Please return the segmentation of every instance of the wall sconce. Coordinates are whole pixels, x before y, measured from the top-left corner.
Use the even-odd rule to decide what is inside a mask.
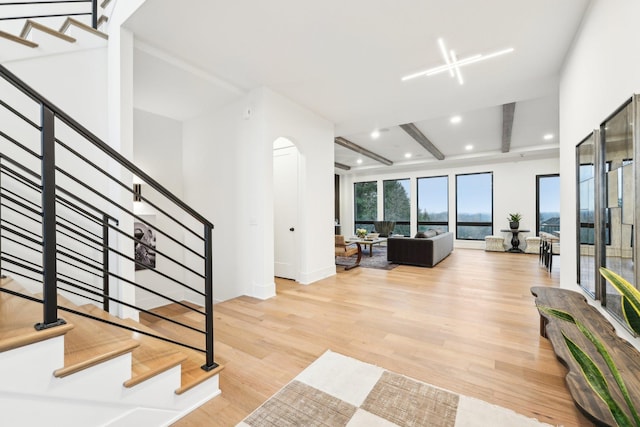
[[[133,184],[133,201],[136,202],[140,202],[142,201],[141,188],[141,184]]]

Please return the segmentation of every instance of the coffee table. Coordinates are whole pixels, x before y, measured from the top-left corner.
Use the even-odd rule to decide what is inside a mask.
[[[359,245],[362,245],[366,247],[368,244],[369,248],[369,256],[372,257],[372,251],[373,245],[378,244],[382,244],[380,243],[386,242],[387,238],[367,239],[362,239],[355,237],[351,237],[344,243],[355,243]]]

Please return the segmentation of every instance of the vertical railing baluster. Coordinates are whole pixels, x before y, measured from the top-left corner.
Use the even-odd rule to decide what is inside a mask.
[[[55,131],[54,127],[55,117],[53,111],[46,106],[42,104],[41,115],[41,151],[42,155],[41,164],[42,205],[43,253],[43,322],[35,325],[36,329],[40,330],[64,324],[64,320],[57,318],[57,278],[56,253],[57,249],[56,234],[56,204],[55,161]]]
[[[92,0],[92,27],[97,30],[98,24],[98,1],[96,0]]]
[[[212,248],[212,226],[205,224],[204,228],[205,280],[205,321],[206,323],[205,328],[206,334],[205,338],[206,344],[206,363],[201,368],[206,371],[210,371],[219,366],[214,361],[214,327],[213,304],[213,285]]]
[[[103,268],[102,272],[103,276],[103,310],[109,313],[110,303],[109,295],[110,293],[109,284],[110,280],[109,273],[109,227],[108,225],[109,217],[107,214],[103,214],[103,220],[102,224],[103,228]]]
[[[0,224],[2,220],[2,193],[1,191],[3,187],[2,186],[2,170],[0,167]],[[0,279],[7,277],[2,273],[2,237],[0,234]],[[2,162],[2,158],[0,158],[0,166]]]

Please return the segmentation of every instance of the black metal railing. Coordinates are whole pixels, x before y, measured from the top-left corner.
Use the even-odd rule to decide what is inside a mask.
[[[72,17],[81,17],[85,16],[90,17],[92,27],[97,30],[98,24],[99,5],[97,0],[42,0],[40,1],[12,1],[0,3],[0,21],[8,21],[32,19]]]
[[[0,180],[0,272],[21,278],[27,292],[0,290],[43,303],[43,318],[37,328],[55,327],[65,321],[58,318],[58,309],[108,323],[206,353],[205,371],[215,368],[213,342],[212,224],[201,215],[68,115],[0,65]],[[168,321],[179,331],[175,337],[161,336],[91,315],[77,307],[90,302],[115,315],[125,312],[141,313]],[[193,323],[178,322],[155,308],[171,305],[193,314]],[[134,194],[132,183],[142,182],[143,194]],[[134,200],[140,200],[143,210],[138,209]]]

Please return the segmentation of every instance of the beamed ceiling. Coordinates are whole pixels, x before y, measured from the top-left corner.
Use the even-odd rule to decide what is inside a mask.
[[[434,168],[456,163],[467,164],[519,157],[540,158],[558,156],[558,85],[560,69],[589,4],[589,0],[491,0],[480,2],[469,0],[421,0],[397,2],[344,1],[301,2],[292,0],[250,1],[192,0],[179,7],[171,0],[147,1],[126,24],[135,33],[135,107],[180,120],[187,119],[203,109],[226,105],[254,88],[266,86],[336,124],[335,163],[351,169],[336,168],[337,173],[408,167]],[[513,52],[460,67],[464,85],[448,72],[401,81],[402,76],[446,64],[437,39],[441,38],[458,60],[513,47]],[[456,114],[462,119],[457,125],[449,121]],[[381,134],[376,140],[369,135],[376,128]],[[366,157],[365,152],[375,153],[379,158]]]

